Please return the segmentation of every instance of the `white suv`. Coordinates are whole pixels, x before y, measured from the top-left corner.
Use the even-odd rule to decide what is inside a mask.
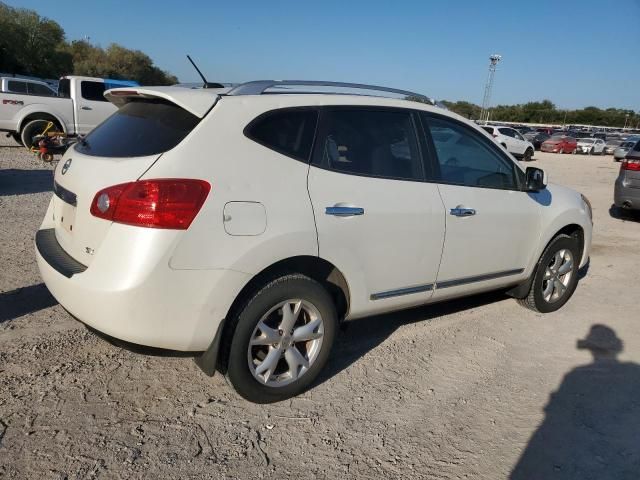
[[[524,138],[519,132],[512,128],[504,126],[486,126],[481,127],[486,131],[493,136],[497,143],[501,144],[504,148],[517,158],[521,159],[524,161],[530,161],[533,157],[535,149],[533,144]]]
[[[261,82],[250,82],[230,89],[134,88],[110,90],[104,95],[120,109],[67,152],[55,170],[54,194],[36,238],[36,254],[41,275],[53,295],[77,319],[106,334],[133,343],[176,350],[201,352],[196,361],[210,376],[219,368],[243,397],[256,402],[271,402],[294,396],[309,386],[326,363],[340,322],[496,289],[506,289],[526,306],[541,312],[554,312],[570,298],[578,282],[578,268],[587,264],[592,233],[589,202],[574,190],[547,183],[541,169],[523,169],[486,132],[457,115],[435,106],[402,99],[371,96],[386,89],[346,84],[346,94],[333,91],[344,85],[327,83],[333,92],[308,93],[321,82]],[[390,89],[387,96],[415,94]],[[300,83],[310,83],[303,92],[295,93]]]

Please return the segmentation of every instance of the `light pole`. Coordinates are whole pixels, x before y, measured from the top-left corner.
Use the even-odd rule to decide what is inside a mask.
[[[501,60],[502,56],[498,54],[493,54],[489,56],[490,61],[488,75],[486,83],[482,106],[482,112],[481,110],[480,120],[487,123],[489,118],[489,110],[492,90],[495,72],[498,64]]]
[[[625,121],[624,125],[623,130],[626,130],[627,126],[628,118],[629,118],[629,114],[627,113],[625,116]]]

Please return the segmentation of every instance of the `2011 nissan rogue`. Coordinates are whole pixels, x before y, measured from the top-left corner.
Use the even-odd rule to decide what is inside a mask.
[[[183,351],[203,351],[196,361],[208,374],[220,369],[240,394],[253,402],[273,402],[296,395],[309,386],[325,365],[341,321],[503,288],[528,308],[551,313],[566,303],[576,288],[579,268],[588,262],[592,232],[591,205],[579,192],[547,183],[542,169],[521,166],[482,129],[442,107],[404,99],[411,92],[351,84],[260,81],[222,89],[190,89],[175,87],[143,87],[112,89],[104,95],[120,109],[67,152],[55,170],[54,194],[36,238],[36,255],[42,278],[56,299],[80,321],[106,334],[132,343]]]

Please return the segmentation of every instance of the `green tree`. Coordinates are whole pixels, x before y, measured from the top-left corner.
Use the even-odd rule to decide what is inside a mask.
[[[72,71],[72,64],[71,57],[64,51],[65,41],[64,30],[56,22],[39,16],[35,11],[24,9],[14,8],[0,2],[0,70],[43,77],[56,77]]]
[[[155,66],[149,56],[138,50],[131,50],[116,44],[111,44],[105,49],[82,40],[66,43],[64,29],[54,21],[40,16],[33,10],[14,8],[0,2],[0,71],[49,78],[54,78],[67,74],[72,74],[111,78],[136,80],[143,85],[168,85],[177,83],[177,78]]]

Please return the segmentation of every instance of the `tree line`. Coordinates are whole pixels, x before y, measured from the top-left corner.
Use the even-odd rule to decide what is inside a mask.
[[[567,124],[590,125],[617,127],[624,127],[637,128],[640,123],[640,113],[632,110],[613,108],[602,109],[592,106],[581,109],[566,110],[560,109],[549,99],[537,102],[529,102],[524,104],[510,105],[499,105],[491,108],[490,115],[490,120],[497,121],[549,124]],[[443,101],[447,108],[469,119],[476,119],[480,117],[481,107],[472,103],[464,101],[451,102]]]
[[[169,85],[177,83],[177,78],[154,65],[152,59],[142,51],[129,49],[114,43],[105,48],[93,45],[83,40],[67,41],[62,27],[55,21],[42,17],[33,10],[12,7],[0,1],[0,72],[20,74],[45,78],[57,78],[64,75],[74,74],[107,78],[135,80],[143,85]]]

